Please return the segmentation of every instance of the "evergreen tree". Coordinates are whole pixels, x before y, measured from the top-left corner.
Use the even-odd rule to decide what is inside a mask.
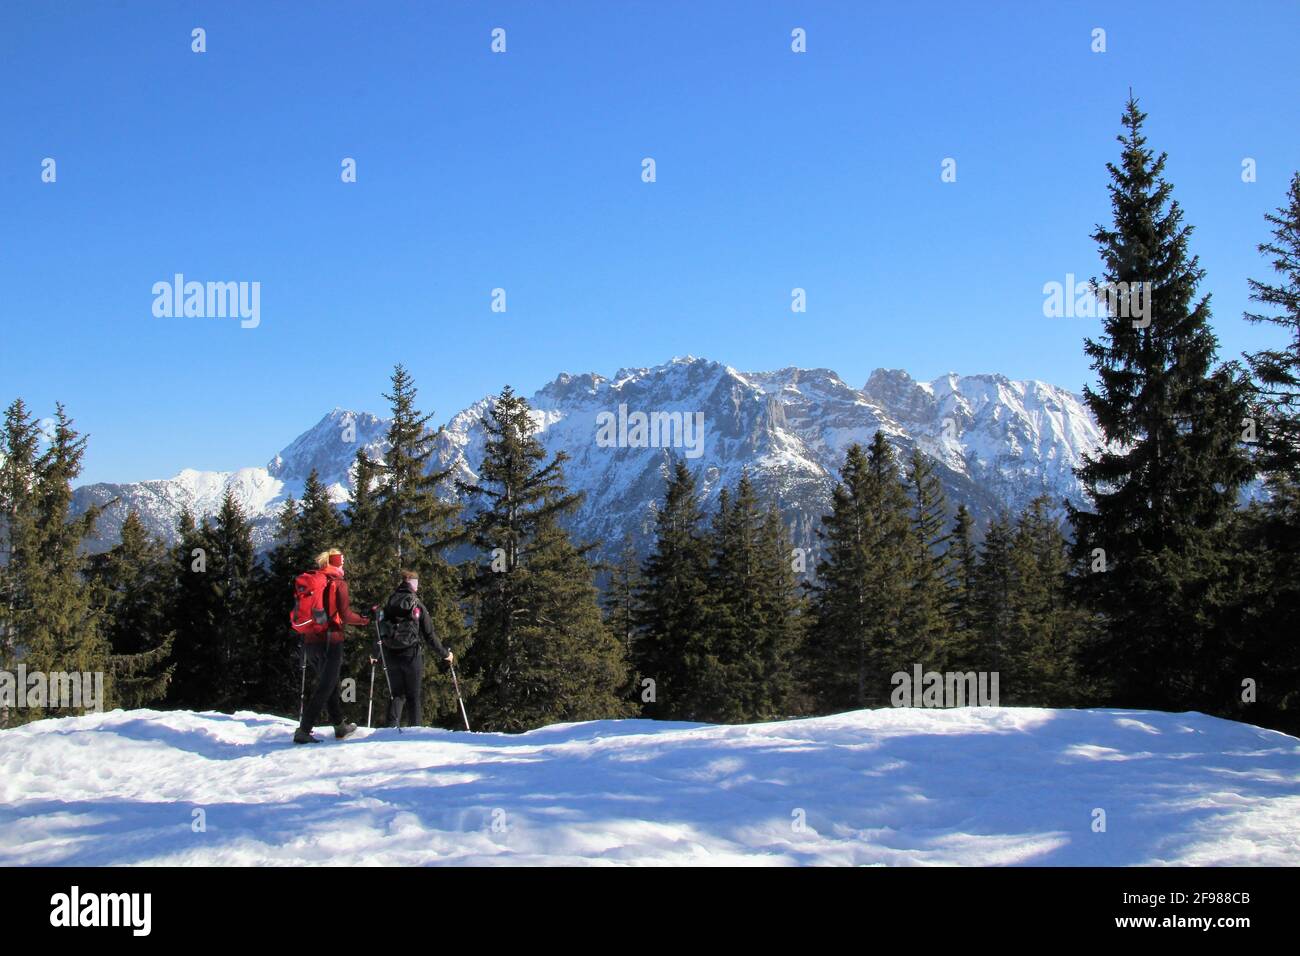
[[[1031,502],[1019,517],[1011,542],[1009,556],[1015,588],[1008,615],[1008,674],[1000,681],[1002,703],[1038,706],[1067,706],[1078,696],[1074,661],[1085,620],[1083,612],[1072,604],[1067,589],[1067,577],[1070,567],[1068,544],[1057,522],[1047,513],[1048,498],[1040,497]]]
[[[1015,662],[1009,644],[1015,612],[1015,600],[1018,584],[1015,565],[1011,553],[1014,533],[1009,515],[1002,513],[991,522],[979,550],[979,561],[974,574],[974,598],[972,604],[975,641],[969,661],[974,670],[1001,673]]]
[[[110,650],[101,630],[102,620],[86,578],[86,559],[81,551],[84,540],[92,535],[101,509],[92,507],[73,519],[70,514],[74,481],[80,473],[87,440],[76,432],[62,405],[57,405],[46,451],[36,459],[34,491],[36,536],[34,560],[22,569],[26,578],[22,586],[28,605],[24,612],[21,637],[28,671],[106,674],[110,671]],[[27,715],[32,720],[47,715],[43,708],[32,708]],[[105,680],[106,695],[112,686]],[[112,706],[111,696],[103,706]]]
[[[146,531],[137,512],[132,510],[122,525],[119,542],[108,551],[92,559],[89,576],[96,589],[96,601],[102,610],[103,630],[112,651],[111,666],[114,701],[123,708],[132,709],[159,702],[165,697],[174,669],[170,659],[174,637],[170,616],[171,570],[166,548]]]
[[[914,447],[905,474],[911,505],[908,565],[898,571],[907,574],[911,592],[907,606],[905,639],[911,648],[910,656],[926,670],[944,670],[954,655],[948,619],[951,602],[946,502],[941,483],[931,460]]]
[[[17,665],[27,652],[31,599],[28,593],[30,581],[39,568],[37,515],[35,503],[36,465],[40,432],[22,400],[18,398],[6,409],[3,438],[0,447],[0,669],[14,674]],[[0,728],[34,718],[26,711],[10,707],[0,700]]]
[[[1259,245],[1259,251],[1272,257],[1271,263],[1280,278],[1276,285],[1251,280],[1252,299],[1275,311],[1245,314],[1251,322],[1273,324],[1285,329],[1289,340],[1281,347],[1260,350],[1246,356],[1253,375],[1258,418],[1261,422],[1257,460],[1269,490],[1268,501],[1254,504],[1240,515],[1234,530],[1240,558],[1234,568],[1243,583],[1243,594],[1235,619],[1224,624],[1222,639],[1228,659],[1219,662],[1224,671],[1255,685],[1253,692],[1225,694],[1222,711],[1228,716],[1278,727],[1292,733],[1300,731],[1300,643],[1294,639],[1294,623],[1300,615],[1300,172],[1291,178],[1287,204],[1265,218],[1274,227],[1272,241]]]
[[[975,605],[978,593],[976,583],[978,567],[978,550],[974,540],[973,520],[965,505],[958,506],[950,538],[948,554],[949,589],[951,599],[948,610],[947,632],[952,650],[947,669],[965,671],[975,651],[977,638]]]
[[[216,671],[211,675],[214,695],[203,704],[204,709],[231,711],[248,707],[261,670],[272,657],[283,654],[283,638],[279,635],[267,635],[257,631],[257,595],[264,590],[254,555],[251,526],[232,490],[228,486],[213,522],[204,524],[202,538],[206,545],[207,565],[204,580],[209,589],[205,596],[211,628],[210,637],[213,654],[209,661]]]
[[[763,510],[748,474],[742,474],[734,495],[723,488],[709,541],[712,556],[707,595],[708,618],[689,657],[697,662],[692,678],[699,691],[695,696],[695,711],[699,719],[724,722],[749,722],[783,715],[792,695],[790,671],[796,640],[797,591],[790,563],[790,541],[775,506]]]
[[[208,544],[205,534],[188,508],[183,508],[177,520],[176,542],[171,552],[171,629],[175,634],[172,655],[175,667],[167,701],[176,707],[197,710],[213,708],[218,692],[217,684],[220,655],[215,634],[217,609],[208,577]]]
[[[1289,340],[1282,347],[1265,349],[1249,354],[1247,360],[1254,377],[1257,401],[1262,410],[1259,465],[1274,483],[1300,485],[1300,171],[1291,178],[1287,205],[1264,217],[1273,227],[1273,240],[1259,245],[1259,252],[1272,257],[1272,266],[1281,278],[1277,285],[1250,279],[1251,300],[1276,310],[1270,314],[1247,312],[1244,317],[1250,322],[1276,325],[1285,330]]]
[[[677,460],[667,483],[664,501],[656,516],[654,548],[643,566],[644,585],[639,595],[638,634],[636,668],[641,677],[644,715],[661,719],[696,719],[701,661],[699,651],[705,644],[705,622],[708,618],[708,541],[702,529],[703,518],[696,492],[695,478],[683,461]]]
[[[819,531],[825,557],[818,563],[818,581],[814,588],[808,659],[820,707],[830,710],[883,705],[889,703],[892,674],[912,667],[906,624],[912,588],[908,573],[911,553],[909,504],[892,449],[878,431],[868,451],[855,444],[848,449],[840,480],[832,493],[832,513],[823,517]]]
[[[466,657],[467,684],[474,688],[473,708],[478,724],[485,730],[523,731],[554,722],[610,718],[631,714],[631,706],[619,696],[628,674],[620,643],[608,629],[600,612],[591,566],[557,520],[577,506],[582,496],[565,490],[562,453],[548,461],[536,438],[528,404],[507,387],[496,399],[484,421],[487,441],[477,483],[459,483],[462,492],[484,505],[466,526],[465,538],[482,557],[469,570],[467,585],[474,609],[472,652]]]
[[[776,502],[771,500],[762,518],[758,534],[758,585],[757,589],[758,625],[755,642],[758,677],[753,685],[749,708],[751,718],[760,720],[787,717],[808,710],[807,703],[799,696],[796,676],[806,623],[799,583],[792,566],[793,547],[790,534]]]
[[[86,560],[81,552],[82,542],[92,533],[101,509],[91,508],[74,519],[70,515],[73,482],[80,473],[86,442],[75,430],[62,405],[58,404],[44,452],[40,452],[41,430],[21,400],[14,401],[6,411],[0,472],[0,663],[10,672],[21,661],[29,671],[107,674],[110,649],[100,630],[100,617],[85,579]],[[0,725],[12,725],[52,715],[67,715],[68,709],[39,706],[12,708],[0,703]],[[105,693],[111,693],[111,684],[105,681]]]
[[[297,575],[314,567],[314,557],[324,546],[313,552],[300,535],[299,503],[290,494],[278,512],[272,547],[265,557],[265,573],[260,575],[258,632],[267,643],[267,653],[254,677],[250,689],[251,706],[263,712],[296,717],[303,688],[302,661],[302,639],[289,625],[289,617],[294,601],[294,580]]]
[[[1108,164],[1114,226],[1095,231],[1115,304],[1103,321],[1102,335],[1085,343],[1100,386],[1085,388],[1085,399],[1108,443],[1077,471],[1095,511],[1071,510],[1077,559],[1098,567],[1104,551],[1105,573],[1089,573],[1078,581],[1084,600],[1107,621],[1083,648],[1086,667],[1111,679],[1114,701],[1120,705],[1180,709],[1196,705],[1221,675],[1203,670],[1199,662],[1210,658],[1215,616],[1237,596],[1228,593],[1226,525],[1250,466],[1239,441],[1246,412],[1244,386],[1227,368],[1212,368],[1218,344],[1209,325],[1208,297],[1196,297],[1203,271],[1188,250],[1190,230],[1163,174],[1166,156],[1154,157],[1141,131],[1145,116],[1131,98],[1124,114],[1121,164]]]
[[[383,603],[398,584],[402,570],[415,571],[420,579],[420,596],[428,610],[439,640],[459,658],[465,657],[468,639],[460,602],[460,575],[444,558],[443,549],[459,535],[459,505],[439,498],[439,485],[450,478],[450,469],[430,471],[437,434],[427,428],[432,415],[421,413],[416,405],[417,389],[407,370],[400,364],[393,369],[391,392],[384,396],[392,407],[384,461],[380,463],[359,452],[354,487],[347,511],[349,523],[346,536],[350,550],[346,565],[353,604],[357,609]],[[439,726],[460,727],[459,709],[451,682],[439,673],[439,663],[432,654],[424,654],[423,709]],[[368,674],[374,628],[364,641],[349,642],[344,669],[353,674]],[[376,684],[375,709],[387,706],[387,689],[380,679]]]
[[[617,560],[609,570],[608,584],[603,597],[604,610],[607,624],[622,646],[625,660],[630,664],[638,659],[638,595],[643,587],[643,579],[639,557],[632,537],[629,533],[625,538]],[[629,700],[639,701],[636,695],[639,685],[638,675],[634,668],[629,667],[627,685],[622,696]]]

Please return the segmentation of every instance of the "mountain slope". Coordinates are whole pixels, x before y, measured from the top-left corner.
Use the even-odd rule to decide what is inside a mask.
[[[1300,739],[1195,713],[995,708],[932,710],[903,708],[753,725],[717,726],[630,720],[558,725],[515,736],[427,729],[359,731],[352,739],[295,748],[290,719],[251,714],[130,711],[42,721],[0,733],[0,865],[423,865],[432,864],[943,865],[1300,865]],[[1098,809],[1105,812],[1105,832],[1094,831]]]
[[[862,389],[851,386],[830,370],[789,368],[766,372],[742,372],[709,360],[687,357],[650,368],[622,369],[613,376],[563,374],[530,397],[539,426],[538,437],[549,452],[565,451],[567,480],[587,498],[572,522],[574,532],[612,554],[627,533],[643,537],[651,525],[667,467],[674,457],[683,457],[697,473],[708,507],[747,470],[762,494],[775,494],[792,527],[796,546],[811,547],[846,448],[882,430],[904,456],[915,446],[935,459],[952,507],[964,502],[981,523],[1005,506],[1015,510],[1040,493],[1082,504],[1082,492],[1071,471],[1100,440],[1099,432],[1077,395],[1039,381],[1017,382],[998,375],[946,376],[929,383],[916,382],[902,371],[877,370]],[[182,505],[199,515],[214,513],[225,487],[232,486],[254,519],[261,547],[267,544],[275,513],[287,494],[298,494],[310,467],[317,467],[338,501],[344,500],[351,479],[349,467],[359,446],[382,457],[385,422],[375,416],[336,409],[262,468],[226,473],[185,472],[171,480],[127,485],[92,485],[77,490],[77,506],[117,499],[101,524],[99,548],[112,542],[129,508],[137,508],[152,531],[169,538]],[[480,422],[491,401],[485,398],[450,418],[436,442],[437,467],[451,467],[456,477],[472,479],[483,455],[484,435]],[[600,442],[602,416],[631,418],[637,414],[678,416],[681,424],[703,421],[703,439],[697,446],[687,441],[694,433],[675,431],[676,447],[663,447],[653,436],[639,445],[631,428],[621,445]],[[350,424],[356,432],[351,441],[342,439]]]

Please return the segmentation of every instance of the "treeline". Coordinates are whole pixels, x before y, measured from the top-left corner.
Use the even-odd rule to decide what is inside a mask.
[[[506,387],[488,409],[486,448],[472,482],[432,468],[433,433],[405,368],[393,374],[388,449],[382,462],[357,454],[352,495],[340,512],[315,474],[279,514],[273,549],[259,560],[248,519],[231,493],[209,519],[182,514],[172,548],[151,539],[135,514],[126,520],[118,546],[92,558],[78,551],[101,511],[70,517],[71,494],[86,446],[61,407],[44,437],[21,400],[6,411],[0,469],[0,670],[101,671],[109,675],[107,706],[158,706],[297,714],[300,679],[287,619],[292,577],[328,546],[342,546],[356,606],[382,602],[402,569],[415,570],[439,635],[463,663],[462,685],[477,729],[519,731],[559,721],[625,717],[742,722],[897,703],[896,673],[997,673],[1000,704],[1191,709],[1296,731],[1300,688],[1300,417],[1300,173],[1293,177],[1285,205],[1268,218],[1273,238],[1260,246],[1278,279],[1252,282],[1253,321],[1275,324],[1286,334],[1283,345],[1220,364],[1200,267],[1159,156],[1145,145],[1142,111],[1130,100],[1124,115],[1120,161],[1110,165],[1111,225],[1094,233],[1106,270],[1095,291],[1108,302],[1098,335],[1084,343],[1098,381],[1084,396],[1107,441],[1078,472],[1091,500],[1088,510],[1041,498],[978,531],[964,507],[951,512],[930,459],[915,449],[902,461],[883,435],[848,449],[813,551],[794,549],[778,504],[743,476],[706,515],[693,474],[681,460],[671,464],[647,549],[628,539],[618,559],[606,565],[565,529],[581,498],[566,487],[564,455],[545,455],[526,402]],[[348,640],[344,694],[364,707],[372,633]],[[439,726],[457,727],[455,696],[428,655],[425,710]],[[48,715],[44,709],[0,704],[0,726]],[[377,713],[386,707],[383,679],[376,682]],[[463,505],[438,492],[454,486]]]

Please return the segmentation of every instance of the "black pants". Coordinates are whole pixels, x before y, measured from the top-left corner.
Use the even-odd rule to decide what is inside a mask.
[[[326,642],[305,644],[306,663],[314,674],[314,687],[304,709],[301,727],[310,733],[322,708],[326,709],[330,722],[336,726],[343,722],[342,709],[339,691],[343,653],[343,642]]]
[[[414,726],[422,726],[422,699],[421,686],[424,666],[421,645],[400,652],[385,647],[384,653],[392,689],[392,698],[389,709],[388,727],[400,727],[404,703],[410,718],[409,723]]]

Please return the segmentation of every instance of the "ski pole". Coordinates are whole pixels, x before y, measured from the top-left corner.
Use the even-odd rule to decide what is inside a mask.
[[[453,663],[449,662],[449,666],[455,691],[467,732],[472,732],[469,723],[464,703],[462,698],[456,673]]]

